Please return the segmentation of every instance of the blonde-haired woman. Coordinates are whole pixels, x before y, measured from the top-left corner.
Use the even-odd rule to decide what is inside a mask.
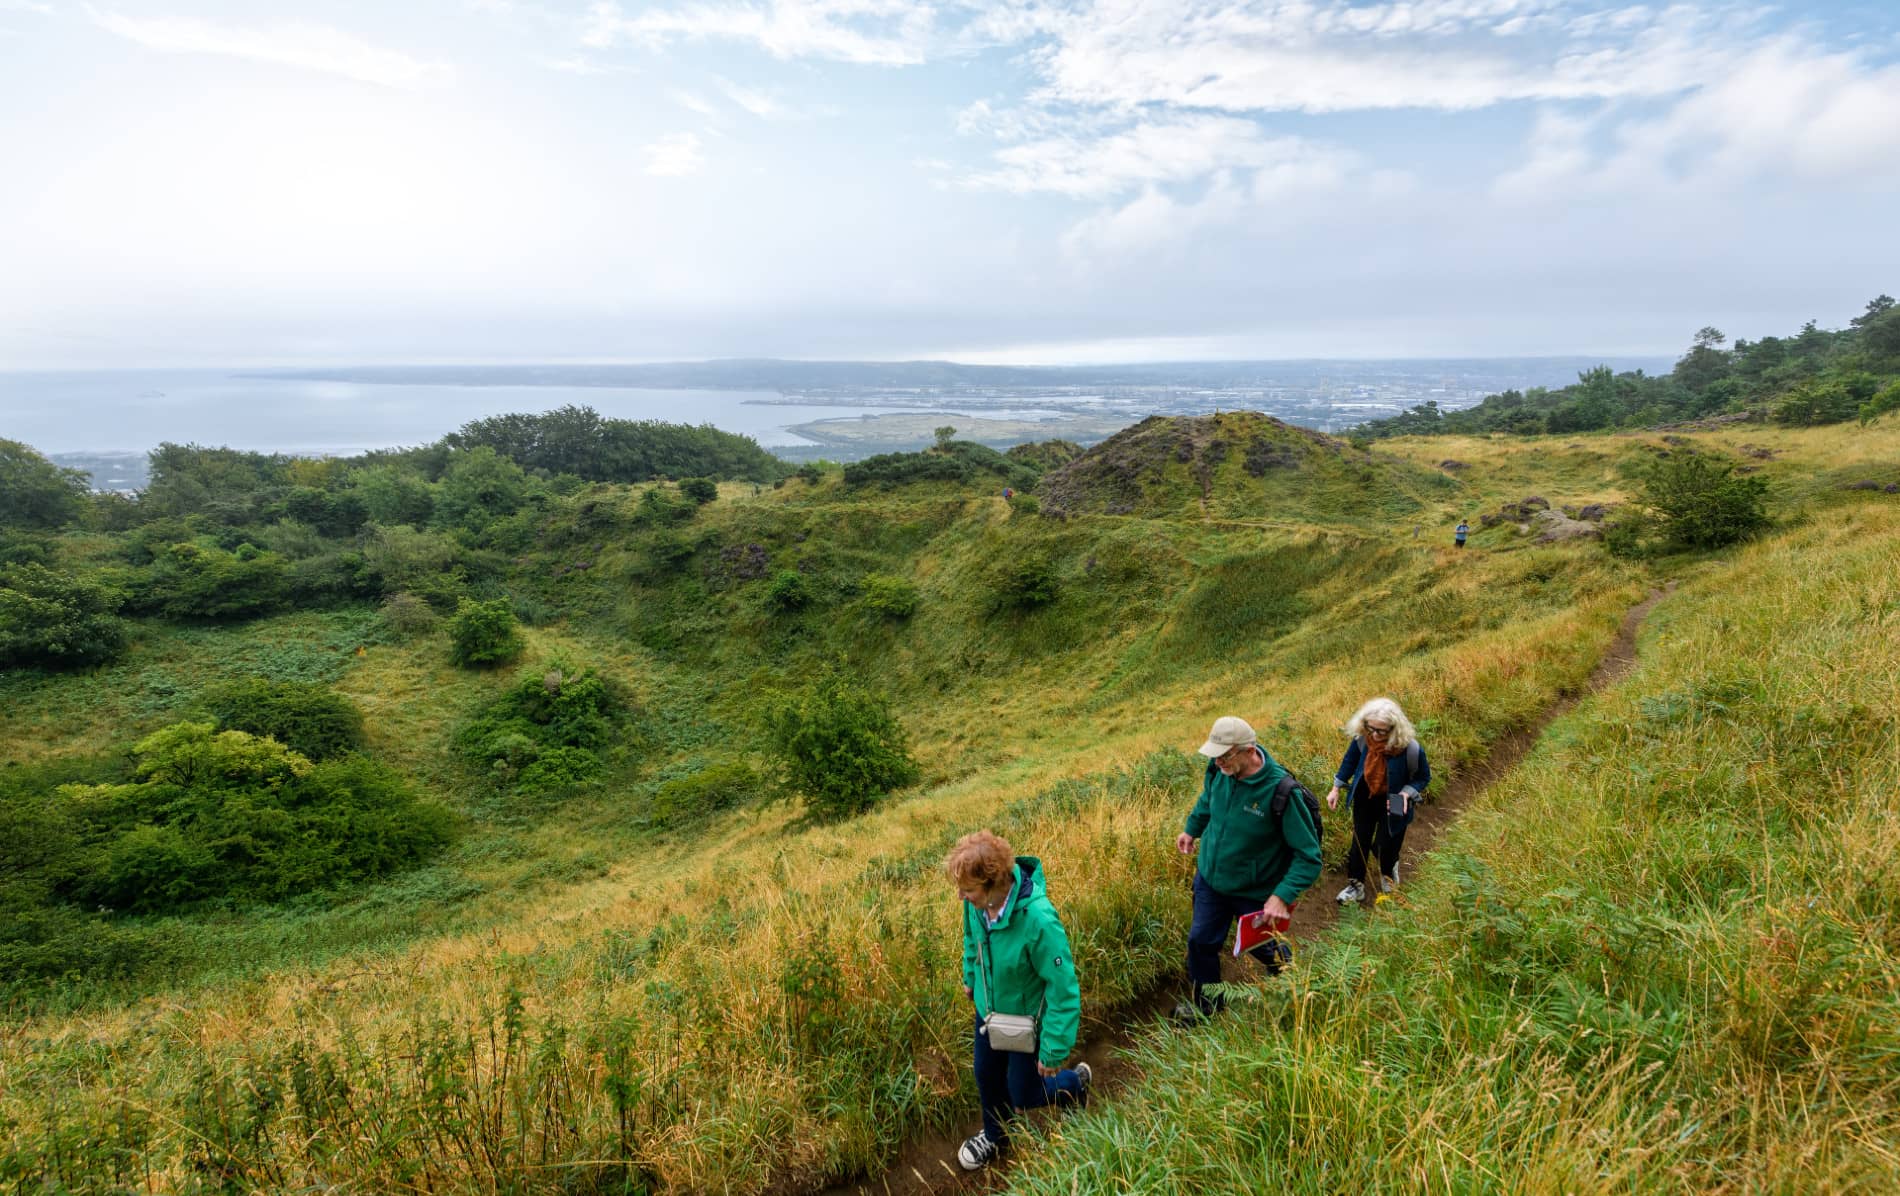
[[[1399,882],[1398,861],[1405,834],[1416,812],[1417,802],[1430,781],[1429,764],[1410,721],[1395,701],[1381,697],[1366,702],[1352,717],[1345,728],[1351,739],[1326,800],[1329,808],[1337,808],[1342,787],[1349,794],[1353,831],[1347,859],[1349,882],[1336,897],[1341,905],[1362,902],[1367,894],[1367,856],[1376,854],[1380,870],[1380,894],[1390,894]]]

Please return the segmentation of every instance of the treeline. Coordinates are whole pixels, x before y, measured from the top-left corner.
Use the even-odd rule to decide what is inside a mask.
[[[1470,409],[1448,413],[1431,401],[1398,415],[1359,426],[1354,435],[1373,438],[1406,435],[1513,433],[1523,435],[1562,434],[1624,428],[1642,428],[1740,413],[1794,427],[1872,419],[1900,408],[1900,306],[1883,293],[1843,330],[1822,330],[1811,320],[1792,336],[1729,341],[1718,328],[1704,327],[1668,375],[1650,375],[1640,370],[1618,374],[1603,366],[1580,373],[1578,383],[1554,390],[1535,388],[1492,395]]]
[[[308,458],[166,442],[150,454],[150,485],[137,495],[92,493],[83,472],[58,467],[27,445],[0,439],[0,668],[89,666],[112,658],[126,643],[123,614],[191,621],[235,620],[340,601],[404,597],[446,615],[466,599],[501,598],[510,559],[532,547],[553,509],[597,482],[644,482],[676,477],[629,514],[632,524],[667,525],[717,494],[715,478],[781,481],[790,470],[751,440],[712,428],[602,418],[588,408],[568,407],[539,415],[509,415],[474,421],[432,445],[338,458]],[[81,570],[62,560],[55,536],[64,528],[104,533],[111,547]],[[513,605],[532,619],[536,604],[524,593]]]

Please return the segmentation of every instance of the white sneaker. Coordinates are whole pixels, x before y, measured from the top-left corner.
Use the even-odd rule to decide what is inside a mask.
[[[1398,886],[1397,875],[1387,876],[1381,875],[1379,885],[1381,895],[1389,895],[1395,891]]]
[[[978,1171],[993,1161],[999,1153],[999,1148],[995,1142],[988,1138],[986,1131],[981,1131],[966,1140],[960,1146],[957,1157],[962,1168],[967,1171]]]
[[[1367,894],[1363,882],[1352,880],[1339,893],[1336,899],[1339,904],[1353,904],[1362,902]]]

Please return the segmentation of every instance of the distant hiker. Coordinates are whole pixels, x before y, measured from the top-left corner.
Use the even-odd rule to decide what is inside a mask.
[[[1461,518],[1455,530],[1455,548],[1462,549],[1465,545],[1469,530],[1468,523]]]
[[[1281,779],[1291,777],[1258,743],[1253,728],[1237,716],[1217,718],[1199,754],[1207,758],[1203,788],[1176,841],[1178,851],[1187,855],[1199,847],[1186,960],[1193,1001],[1176,1007],[1176,1018],[1190,1022],[1218,1010],[1223,1002],[1204,990],[1220,980],[1220,957],[1237,917],[1263,910],[1273,918],[1288,918],[1293,904],[1322,871],[1317,819],[1304,800],[1281,791]],[[1275,951],[1258,956],[1274,973],[1292,956],[1283,940],[1275,940]]]
[[[1398,704],[1387,697],[1367,701],[1350,719],[1345,729],[1352,738],[1326,799],[1329,808],[1337,808],[1342,787],[1348,792],[1353,828],[1347,859],[1349,882],[1336,897],[1341,904],[1359,903],[1366,897],[1367,855],[1376,855],[1380,865],[1380,895],[1391,893],[1399,883],[1398,860],[1406,831],[1415,816],[1418,801],[1431,779],[1428,761],[1412,725]]]
[[[1005,487],[1002,492],[1002,497],[1006,500],[1012,500],[1014,495],[1013,488],[1009,487]]]
[[[982,1131],[963,1142],[956,1157],[965,1171],[980,1170],[1008,1147],[1006,1124],[1018,1111],[1051,1105],[1084,1104],[1092,1076],[1088,1063],[1060,1067],[1075,1045],[1079,1026],[1080,994],[1069,943],[1059,916],[1048,897],[1040,860],[1013,854],[1010,844],[986,829],[960,838],[944,863],[963,903],[962,987],[975,1006],[974,1070],[983,1124]]]

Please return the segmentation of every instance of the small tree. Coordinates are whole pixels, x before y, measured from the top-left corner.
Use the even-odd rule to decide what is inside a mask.
[[[807,689],[782,700],[768,715],[768,732],[789,788],[802,796],[813,816],[829,819],[852,816],[868,810],[882,794],[915,781],[919,771],[908,750],[906,734],[882,698],[835,671],[824,676]]]
[[[1665,547],[1680,549],[1717,549],[1743,540],[1768,524],[1765,506],[1767,483],[1761,478],[1736,474],[1735,463],[1720,461],[1704,453],[1677,453],[1652,465],[1645,477],[1640,502],[1651,514]]]
[[[88,475],[82,471],[55,465],[29,446],[16,441],[0,439],[0,526],[38,527],[53,528],[76,519],[82,511],[89,484]]]
[[[203,693],[198,703],[215,718],[219,729],[241,731],[251,735],[273,739],[314,762],[346,754],[364,745],[365,731],[363,716],[350,700],[316,683],[270,680],[254,677],[217,685]]]
[[[679,489],[683,495],[698,504],[703,505],[713,502],[718,496],[718,485],[713,479],[705,477],[693,477],[682,480],[679,484]]]
[[[33,666],[52,668],[92,665],[115,657],[126,645],[126,625],[114,615],[122,600],[116,591],[27,562],[0,572],[0,667]]]
[[[464,597],[448,623],[451,645],[451,659],[459,666],[481,668],[503,663],[517,656],[524,646],[513,611],[505,599],[477,603]]]

